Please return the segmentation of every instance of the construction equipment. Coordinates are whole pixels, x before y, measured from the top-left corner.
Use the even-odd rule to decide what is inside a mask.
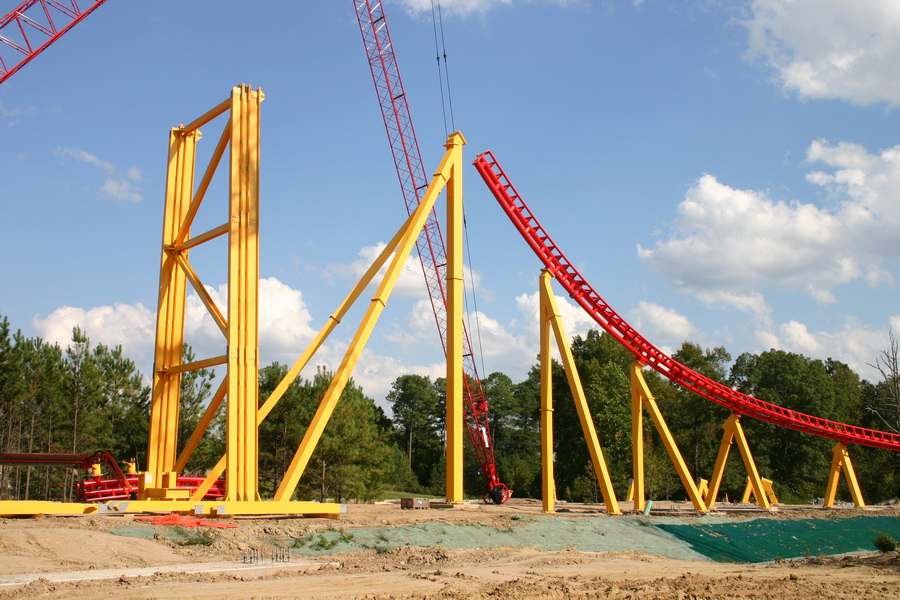
[[[25,466],[46,466],[67,467],[91,472],[91,477],[75,484],[76,498],[77,502],[101,502],[133,499],[138,489],[138,476],[136,472],[134,460],[126,461],[125,473],[109,451],[99,451],[93,454],[15,453],[0,453],[0,464],[7,464]],[[178,478],[178,487],[194,491],[205,478],[200,477],[182,476]],[[224,496],[225,479],[219,479],[206,495],[204,500],[217,500]],[[108,476],[104,477],[103,472],[104,463],[109,471]]]
[[[409,103],[403,85],[381,0],[354,0],[358,21],[407,211],[410,215],[419,204],[422,194],[428,183],[410,113]],[[466,428],[485,481],[482,496],[485,502],[504,503],[511,497],[512,491],[499,479],[493,447],[489,421],[489,404],[482,387],[468,333],[463,324],[463,347],[465,414]],[[445,354],[447,349],[447,326],[445,277],[447,260],[445,246],[436,214],[431,212],[416,245]]]
[[[0,51],[0,85],[6,80],[105,2],[107,0],[94,0],[87,8],[81,9],[76,0],[27,0],[0,20],[0,42],[13,51],[7,51],[9,60]]]

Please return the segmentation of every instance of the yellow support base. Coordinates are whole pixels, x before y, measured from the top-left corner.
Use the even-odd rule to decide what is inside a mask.
[[[42,501],[0,501],[0,517],[30,517],[35,518],[47,515],[93,515],[135,513],[179,513],[222,517],[250,515],[274,515],[337,518],[346,511],[346,505],[333,503],[256,501],[246,502],[171,500],[122,500],[99,504],[89,503],[69,503]]]
[[[136,501],[117,501],[102,505],[101,512],[113,513],[170,512],[222,517],[252,515],[278,515],[335,518],[346,512],[346,504],[291,501],[287,502],[271,501],[201,501],[179,500],[165,501],[140,500]]]
[[[0,501],[0,517],[40,517],[46,515],[83,515],[98,513],[98,505],[85,503],[72,503],[41,501]]]

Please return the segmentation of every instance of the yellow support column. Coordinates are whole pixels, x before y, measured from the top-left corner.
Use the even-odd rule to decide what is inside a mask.
[[[738,443],[738,447],[750,481],[758,505],[762,508],[767,510],[771,508],[768,496],[764,490],[763,483],[751,453],[749,445],[737,414],[732,414],[723,425],[724,433],[708,490],[704,498],[708,508],[712,508],[715,504],[715,499],[721,484],[731,445],[735,439]]]
[[[569,385],[597,479],[608,514],[621,514],[593,421],[575,363],[550,284],[553,275],[546,269],[541,274],[541,300],[546,309],[546,313],[542,313],[542,318],[546,318],[552,326]]]
[[[542,291],[540,295],[539,338],[540,342],[541,402],[541,452],[542,474],[542,508],[544,513],[554,513],[556,498],[555,484],[554,455],[552,380],[552,353],[551,320],[553,316],[552,308],[548,304],[547,296]],[[541,275],[541,289],[543,289],[544,281],[549,275],[545,269]]]
[[[449,179],[447,186],[447,236],[448,240],[446,281],[447,287],[446,410],[446,498],[449,503],[463,503],[463,439],[464,419],[463,396],[463,253],[462,146],[466,141],[460,136],[447,141],[445,147],[451,155]]]
[[[241,85],[233,90],[231,111],[232,145],[230,163],[229,253],[228,340],[228,401],[226,411],[226,502],[258,502],[258,419],[258,353],[259,209],[259,107],[264,98],[262,93]]]
[[[162,255],[159,285],[155,352],[151,400],[151,418],[148,443],[147,472],[142,475],[141,488],[160,486],[165,473],[174,470],[177,453],[177,435],[179,412],[181,372],[176,369],[182,362],[184,336],[187,277],[178,264],[178,254],[173,251],[192,199],[194,180],[196,145],[200,133],[176,128],[170,132],[162,244]]]
[[[633,467],[632,482],[629,488],[629,495],[633,503],[633,510],[637,512],[643,512],[646,500],[644,466],[643,408],[643,398],[640,389],[635,380],[634,367],[633,364],[631,376],[632,439],[632,449]]]
[[[635,392],[646,407],[650,415],[684,487],[696,511],[704,512],[708,510],[688,469],[657,405],[641,373],[642,365],[636,360],[632,365],[631,376],[633,399]]]
[[[865,508],[865,504],[846,445],[842,443],[838,443],[833,448],[833,458],[824,500],[824,507],[830,508],[834,505],[840,473],[843,470],[854,504],[859,508]]]

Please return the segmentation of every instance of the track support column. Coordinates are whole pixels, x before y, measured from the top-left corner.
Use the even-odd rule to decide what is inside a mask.
[[[545,413],[543,409],[545,405],[552,410],[551,384],[552,374],[552,362],[549,355],[549,332],[544,330],[552,329],[562,361],[591,459],[592,465],[606,506],[607,514],[621,514],[593,420],[562,322],[551,286],[552,273],[546,269],[541,274],[540,282],[542,363],[541,367],[542,381],[542,418]],[[552,462],[552,446],[543,448],[542,463]],[[545,388],[547,397],[543,397]],[[546,495],[543,503],[547,503]]]
[[[700,512],[707,512],[707,508],[673,438],[641,372],[642,366],[638,360],[632,364],[631,374],[633,409],[633,415],[640,413],[642,405],[646,407],[662,440],[683,485],[695,509]],[[642,430],[635,428],[632,433],[642,438]],[[641,476],[640,487],[643,488],[643,466],[641,457]],[[635,510],[638,510],[638,497],[635,496]],[[637,484],[638,479],[636,471],[634,480]],[[636,484],[634,491],[637,495],[638,488]],[[634,461],[637,465],[637,455]],[[640,504],[643,508],[643,498]]]
[[[854,503],[859,508],[865,508],[865,504],[846,445],[842,443],[838,443],[833,448],[833,459],[830,472],[823,505],[828,508],[833,507],[836,495],[839,478],[842,470],[844,474]]]
[[[449,170],[446,195],[447,207],[447,231],[448,243],[446,280],[447,284],[446,395],[446,500],[451,503],[460,503],[464,502],[463,485],[463,473],[464,411],[463,398],[465,388],[463,362],[464,335],[463,330],[463,228],[462,147],[466,142],[462,135],[458,133],[450,137],[445,145],[449,160]]]
[[[539,322],[540,358],[541,453],[542,475],[542,510],[546,513],[554,513],[556,500],[554,458],[552,379],[552,337],[550,320],[553,315],[543,291],[540,295]],[[546,269],[541,271],[540,282],[540,287],[542,291],[546,281],[551,276]]]
[[[745,436],[738,414],[732,414],[723,425],[724,433],[711,479],[708,485],[708,489],[704,498],[706,506],[711,509],[714,505],[722,479],[732,443],[736,440],[744,464],[758,505],[764,509],[769,510],[771,506]]]
[[[151,400],[147,466],[141,481],[141,489],[161,486],[164,474],[175,471],[180,397],[181,369],[184,342],[187,277],[178,260],[186,258],[188,250],[177,252],[175,248],[193,196],[196,146],[200,135],[199,131],[186,131],[182,128],[175,128],[170,131],[162,243],[162,252],[159,285],[155,351]]]

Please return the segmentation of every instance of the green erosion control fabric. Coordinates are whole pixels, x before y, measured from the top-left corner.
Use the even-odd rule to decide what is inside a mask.
[[[831,555],[862,551],[875,551],[874,539],[883,533],[900,540],[900,517],[857,516],[853,517],[826,519],[779,520],[764,518],[733,523],[687,524],[660,524],[656,526],[689,544],[694,550],[717,562],[763,562],[808,556]]]

